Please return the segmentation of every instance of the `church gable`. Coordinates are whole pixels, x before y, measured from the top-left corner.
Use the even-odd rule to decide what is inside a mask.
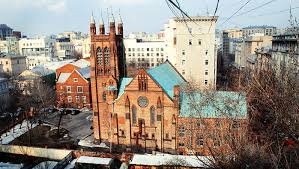
[[[128,91],[142,91],[146,92],[155,91],[162,91],[162,89],[152,78],[144,69],[140,69],[138,73],[128,85],[127,85],[125,90]]]

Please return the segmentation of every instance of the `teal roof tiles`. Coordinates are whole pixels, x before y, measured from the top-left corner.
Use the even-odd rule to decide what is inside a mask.
[[[243,119],[247,118],[247,113],[246,96],[242,93],[237,92],[219,91],[212,91],[210,92],[194,92],[190,93],[182,92],[180,94],[180,117],[206,118],[230,118]]]
[[[148,70],[147,72],[153,79],[153,80],[157,82],[171,99],[173,99],[174,91],[174,86],[178,85],[182,85],[186,83],[185,79],[181,76],[171,64],[167,61],[166,62],[160,65],[159,66]]]

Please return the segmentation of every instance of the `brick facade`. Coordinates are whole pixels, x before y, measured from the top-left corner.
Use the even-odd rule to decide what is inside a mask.
[[[182,82],[186,83],[185,79],[180,75],[172,65],[168,62],[159,66],[158,71],[154,70],[151,72],[140,69],[134,78],[125,78],[125,61],[123,53],[123,46],[122,23],[118,23],[118,34],[116,34],[114,22],[110,22],[110,29],[109,34],[105,34],[103,22],[100,25],[100,34],[96,35],[96,27],[93,18],[90,25],[91,45],[91,87],[93,111],[93,119],[94,137],[96,142],[104,142],[128,148],[139,150],[148,151],[155,150],[163,152],[176,153],[189,153],[186,143],[188,142],[186,135],[179,137],[179,127],[183,124],[188,125],[189,120],[194,121],[198,119],[192,118],[183,118],[179,116],[180,112],[180,86],[177,85]],[[202,120],[206,121],[208,128],[200,129],[189,138],[193,140],[200,132],[205,133],[211,133],[216,132],[219,128],[212,127],[216,120],[221,122],[225,127],[227,125],[226,118],[217,118],[211,119],[207,118]],[[199,154],[209,155],[206,147],[196,147],[196,141],[192,141],[192,145]],[[170,76],[162,77],[169,71]],[[160,82],[156,81],[161,74]],[[153,77],[153,73],[156,73],[157,77]],[[184,145],[181,144],[183,139]]]
[[[79,70],[81,70],[79,68],[71,64],[68,64],[63,67],[57,70],[56,74],[60,75],[56,78],[58,79],[56,85],[56,91],[57,103],[63,107],[74,108],[80,109],[85,107],[87,108],[91,108],[91,101],[90,84],[90,80],[87,78],[83,77]],[[64,74],[68,74],[67,75],[63,81],[61,81],[62,77]],[[72,67],[73,69],[74,70],[70,71]]]

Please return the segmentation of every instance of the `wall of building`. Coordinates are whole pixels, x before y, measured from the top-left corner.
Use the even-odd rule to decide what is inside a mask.
[[[127,65],[130,65],[134,63],[136,64],[135,67],[138,68],[142,67],[149,68],[157,66],[165,61],[166,61],[167,57],[165,51],[165,44],[163,40],[155,39],[140,39],[134,38],[132,39],[124,39],[125,53],[125,54]]]
[[[18,75],[25,70],[26,70],[26,57],[20,56],[16,56],[14,55],[4,54],[8,56],[0,56],[0,63],[3,67],[3,72],[13,76],[17,76]]]
[[[209,17],[192,17],[192,21],[187,19],[186,22],[182,19],[171,19],[167,25],[165,25],[165,35],[167,47],[167,55],[170,61],[185,78],[190,81],[194,81],[201,87],[206,87],[215,88],[216,82],[217,58],[215,52],[215,22],[217,18]],[[211,19],[215,19],[214,20],[211,25]]]

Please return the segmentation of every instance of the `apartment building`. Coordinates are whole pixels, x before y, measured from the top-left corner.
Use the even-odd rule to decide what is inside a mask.
[[[13,29],[9,27],[5,24],[0,24],[0,40],[5,40],[7,36],[8,37],[9,37],[13,35]]]
[[[159,65],[164,62],[167,58],[166,53],[166,45],[163,39],[159,39],[158,36],[154,39],[153,36],[146,36],[146,34],[142,34],[145,36],[141,36],[137,34],[135,36],[131,34],[128,38],[124,39],[125,53],[126,61],[126,65],[138,68],[144,67],[142,68],[151,68]]]
[[[271,36],[275,34],[276,34],[276,29],[278,28],[271,26],[267,26],[263,25],[265,26],[249,26],[242,29],[243,33],[243,37],[245,38],[258,33],[259,34],[263,34],[265,36]]]
[[[0,40],[0,52],[6,53],[19,54],[19,43],[17,38],[13,36],[11,37],[6,37],[6,39],[4,40]]]
[[[6,53],[0,53],[0,64],[2,68],[2,72],[7,74],[11,76],[16,76],[18,75],[26,69],[26,57],[24,56],[12,54]]]
[[[202,16],[197,17],[191,17],[191,19],[185,18],[173,18],[168,21],[170,22],[163,27],[165,27],[164,31],[166,47],[166,51],[168,59],[185,78],[189,81],[193,81],[197,83],[200,87],[216,88],[216,81],[217,59],[215,50],[215,23],[218,17]]]
[[[39,37],[35,38],[24,38],[19,40],[19,50],[21,55],[26,56],[26,59],[27,69],[31,69],[36,66],[45,63],[50,62],[54,57],[54,52],[55,38],[53,37]]]
[[[55,57],[59,59],[60,60],[71,59],[75,57],[75,45],[71,42],[70,38],[62,37],[63,38],[58,38],[56,39],[55,48]]]

